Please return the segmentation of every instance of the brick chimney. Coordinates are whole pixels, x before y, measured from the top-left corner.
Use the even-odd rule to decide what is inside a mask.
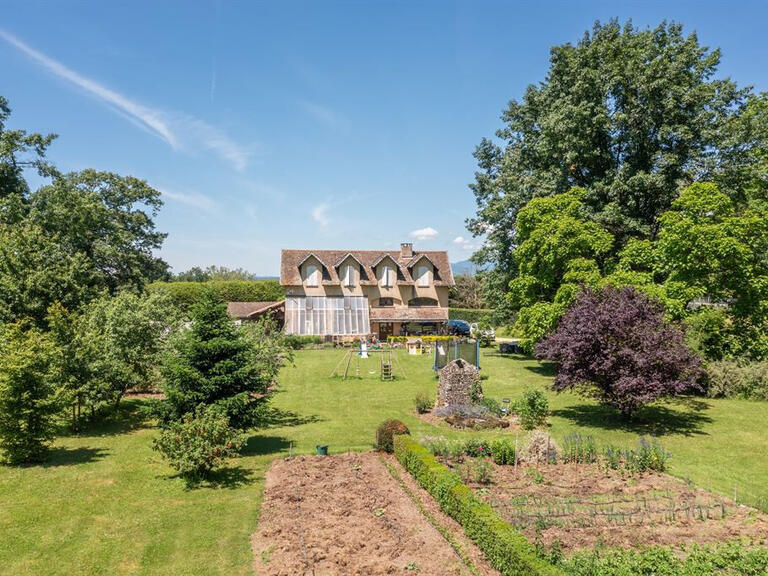
[[[401,247],[400,251],[401,259],[411,259],[413,256],[413,243],[401,243]]]

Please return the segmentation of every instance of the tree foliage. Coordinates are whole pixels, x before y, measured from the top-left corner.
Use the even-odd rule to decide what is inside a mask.
[[[663,397],[701,390],[702,372],[700,358],[685,345],[683,332],[664,319],[664,311],[662,306],[634,288],[616,288],[608,287],[600,291],[586,290],[580,294],[561,319],[555,332],[548,336],[536,346],[537,358],[556,362],[558,372],[552,388],[558,391],[577,389],[595,397],[600,402],[614,407],[629,418],[643,405]]]
[[[48,337],[39,330],[20,323],[16,323],[0,330],[0,454],[7,463],[17,464],[44,460],[49,445],[54,436],[55,417],[60,408],[52,371],[54,348]]]
[[[476,309],[480,309],[484,308],[483,288],[481,278],[475,275],[469,274],[460,274],[455,276],[455,285],[450,288],[449,297],[449,306],[455,308]]]
[[[178,421],[172,422],[161,430],[160,436],[153,441],[153,449],[161,453],[178,472],[182,476],[192,481],[199,480],[227,459],[236,456],[243,443],[242,435],[230,426],[228,419],[222,411],[213,406],[201,407],[194,413],[187,413]]]
[[[203,269],[196,266],[172,276],[170,281],[193,282],[226,281],[252,281],[257,279],[256,275],[242,268],[229,269],[228,267],[211,265]]]
[[[477,263],[492,262],[487,286],[495,307],[510,280],[521,274],[526,258],[519,253],[522,242],[519,216],[531,199],[566,194],[576,186],[585,189],[582,199],[588,220],[599,223],[615,240],[605,256],[614,258],[630,238],[656,238],[660,215],[671,207],[681,186],[697,181],[717,181],[725,194],[736,201],[744,195],[740,183],[759,180],[760,130],[765,115],[759,104],[748,105],[750,90],[738,88],[731,80],[715,78],[721,52],[701,46],[695,34],[685,35],[680,25],[665,22],[653,29],[641,29],[614,21],[598,23],[577,43],[552,47],[548,74],[543,82],[528,87],[521,101],[511,101],[502,115],[503,125],[496,135],[498,140],[484,139],[474,152],[479,166],[472,187],[477,205],[477,215],[467,222],[473,234],[485,236],[485,246],[473,258]],[[544,268],[539,283],[551,284],[552,268]],[[745,108],[752,111],[749,121],[743,120]]]
[[[274,336],[278,342],[269,339],[269,335],[261,333],[262,348],[254,348],[254,339],[233,323],[227,313],[226,304],[208,291],[191,310],[192,321],[188,328],[184,327],[176,334],[162,367],[167,398],[164,403],[164,420],[175,421],[196,410],[199,406],[215,405],[221,408],[235,428],[242,429],[255,425],[258,420],[258,409],[264,395],[286,357],[281,353],[280,336]]]
[[[87,170],[55,177],[53,182],[28,195],[25,218],[11,224],[0,224],[0,312],[7,321],[30,317],[40,326],[44,326],[47,308],[57,301],[73,311],[97,296],[104,290],[114,293],[121,288],[141,289],[145,284],[163,276],[166,264],[152,253],[161,246],[165,235],[155,231],[153,219],[162,203],[157,192],[143,181],[110,173]]]

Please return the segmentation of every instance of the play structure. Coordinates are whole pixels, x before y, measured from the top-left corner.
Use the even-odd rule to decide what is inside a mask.
[[[480,365],[479,361],[480,357],[479,341],[475,340],[466,340],[458,338],[453,340],[435,342],[435,349],[433,370],[439,371],[450,362],[457,359],[461,359],[480,370]]]
[[[406,377],[405,371],[402,367],[391,347],[382,345],[377,341],[372,341],[370,345],[366,339],[363,339],[358,342],[357,348],[350,348],[346,350],[345,354],[336,365],[330,376],[333,377],[341,376],[344,381],[350,376],[350,368],[354,359],[355,365],[355,378],[361,378],[361,359],[366,359],[370,358],[370,353],[376,353],[380,354],[380,374],[381,380],[387,381],[391,381],[395,379],[395,368],[398,372],[398,376]]]

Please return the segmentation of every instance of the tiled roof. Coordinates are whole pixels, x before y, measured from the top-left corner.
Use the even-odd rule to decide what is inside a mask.
[[[448,320],[448,308],[432,307],[373,307],[369,309],[370,321],[434,321],[439,322]]]
[[[281,250],[281,266],[280,283],[284,286],[296,286],[302,284],[300,264],[313,254],[323,265],[322,276],[324,285],[336,285],[341,283],[336,265],[350,254],[362,264],[360,285],[376,285],[376,278],[372,267],[385,256],[390,256],[398,266],[397,273],[397,285],[413,285],[414,281],[409,270],[410,262],[415,262],[422,255],[427,256],[434,266],[434,286],[454,286],[454,280],[447,251],[413,251],[413,257],[404,259],[399,250],[385,251],[363,250]]]
[[[234,318],[245,319],[260,314],[269,310],[277,309],[284,305],[284,301],[266,301],[262,302],[228,302],[227,306],[227,310],[230,316]]]

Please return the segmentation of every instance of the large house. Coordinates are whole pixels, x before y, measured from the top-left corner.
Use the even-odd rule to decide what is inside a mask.
[[[285,291],[285,332],[290,334],[334,336],[355,336],[376,334],[381,340],[393,335],[435,333],[448,319],[448,292],[454,281],[447,251],[415,251],[411,243],[403,243],[399,251],[341,250],[282,250],[280,282]]]

